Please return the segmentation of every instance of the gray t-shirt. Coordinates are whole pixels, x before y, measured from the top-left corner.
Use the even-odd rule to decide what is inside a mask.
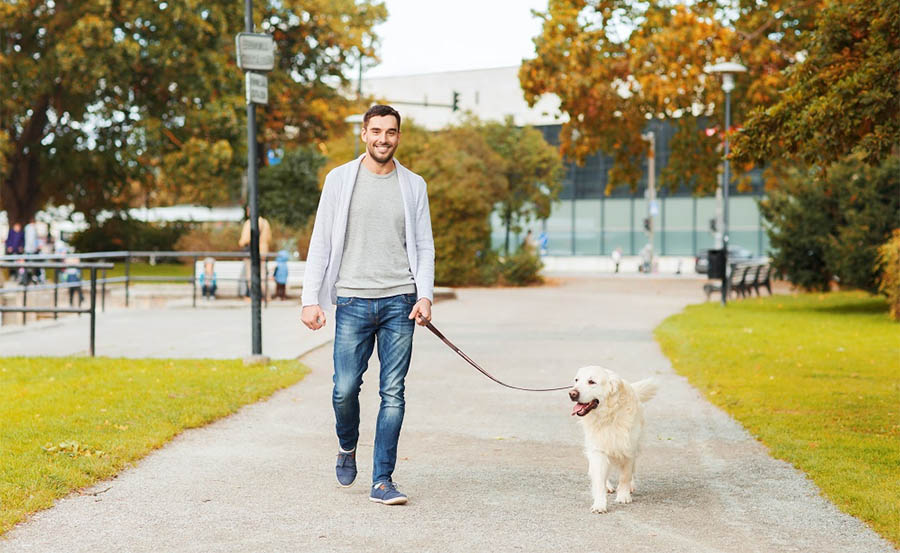
[[[410,268],[406,247],[404,206],[396,169],[385,175],[374,174],[361,164],[351,199],[342,259],[336,286],[338,296],[377,298],[417,292]]]

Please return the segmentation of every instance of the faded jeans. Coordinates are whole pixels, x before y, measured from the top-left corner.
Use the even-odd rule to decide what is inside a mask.
[[[373,466],[373,483],[390,481],[396,462],[398,441],[405,408],[405,380],[411,357],[414,322],[408,316],[416,301],[416,294],[405,294],[383,298],[371,299],[351,297],[338,297],[335,318],[333,406],[336,420],[336,430],[341,448],[347,451],[355,449],[358,441],[360,412],[359,395],[364,373],[377,341],[380,366],[379,392],[381,399],[376,425]]]

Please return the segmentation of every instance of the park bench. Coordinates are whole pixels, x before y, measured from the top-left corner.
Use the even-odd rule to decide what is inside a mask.
[[[759,287],[765,287],[771,296],[771,279],[772,267],[767,263],[750,262],[750,263],[731,264],[731,270],[729,274],[729,290],[736,298],[739,294],[741,298],[751,296],[754,290],[760,295]],[[721,281],[709,281],[702,287],[708,301],[713,294],[717,292],[721,293]]]
[[[244,260],[216,260],[214,268],[219,288],[222,288],[221,282],[236,282],[237,295],[240,295],[240,282],[244,264]],[[301,286],[305,268],[306,261],[288,261],[288,286]],[[270,291],[274,289],[274,273],[276,265],[276,260],[272,259],[261,265],[261,278],[270,280]],[[198,259],[195,264],[195,272],[198,285],[200,277],[203,271],[203,259]]]

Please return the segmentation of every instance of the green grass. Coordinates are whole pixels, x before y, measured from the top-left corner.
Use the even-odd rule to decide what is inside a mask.
[[[862,293],[841,293],[767,297],[733,302],[724,308],[716,302],[692,306],[666,320],[656,330],[656,337],[678,373],[685,375],[708,399],[728,412],[770,449],[771,454],[806,472],[832,502],[844,511],[863,520],[893,544],[900,544],[900,327],[889,319],[885,300]]]
[[[151,265],[145,262],[137,263],[130,263],[130,276],[151,276],[158,277],[162,276],[193,277],[193,268],[191,264],[169,263],[159,263],[155,265]],[[120,260],[116,260],[114,269],[107,271],[107,277],[116,277],[125,275],[125,264]],[[84,278],[88,278],[86,272]]]
[[[33,512],[51,506],[55,500],[71,492],[113,475],[187,428],[202,426],[302,379],[309,370],[297,361],[277,361],[268,365],[246,366],[235,360],[142,360],[95,358],[0,358],[0,535]]]

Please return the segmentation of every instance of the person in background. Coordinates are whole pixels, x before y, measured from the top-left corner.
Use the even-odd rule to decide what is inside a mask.
[[[83,301],[83,292],[81,286],[81,269],[74,267],[67,267],[64,272],[64,281],[69,288],[69,305],[72,306],[75,293],[77,292],[79,297],[79,308]],[[76,257],[65,258],[64,262],[68,265],[74,265],[79,263],[79,259]]]
[[[25,226],[23,230],[24,240],[24,252],[27,256],[38,252],[38,237],[37,228],[34,217],[31,217],[29,221]]]
[[[215,259],[211,257],[204,258],[203,270],[200,276],[200,282],[204,299],[212,301],[216,299],[217,281],[217,277],[214,269]]]
[[[8,233],[5,243],[4,252],[5,255],[9,255],[24,254],[24,233],[21,224],[15,221],[10,227]],[[8,271],[9,278],[13,278],[16,273],[16,269],[10,268]]]
[[[260,214],[258,217],[260,268],[262,273],[266,273],[266,261],[270,248],[272,236],[269,222]],[[251,240],[250,209],[247,205],[245,212],[247,218],[244,223],[238,245],[243,250],[249,252],[249,248]],[[246,277],[246,284],[241,293],[245,293],[248,298],[250,297],[250,284],[251,280],[250,261],[249,256],[245,261],[242,273],[242,277]],[[262,297],[267,296],[268,282],[268,274],[261,274]]]
[[[288,264],[289,255],[286,250],[280,250],[277,255],[276,262],[276,267],[273,275],[276,285],[276,290],[273,298],[277,298],[282,300],[286,300],[286,287],[288,275]]]
[[[620,247],[616,247],[611,254],[612,260],[615,266],[615,273],[619,272],[622,255],[622,251]]]

